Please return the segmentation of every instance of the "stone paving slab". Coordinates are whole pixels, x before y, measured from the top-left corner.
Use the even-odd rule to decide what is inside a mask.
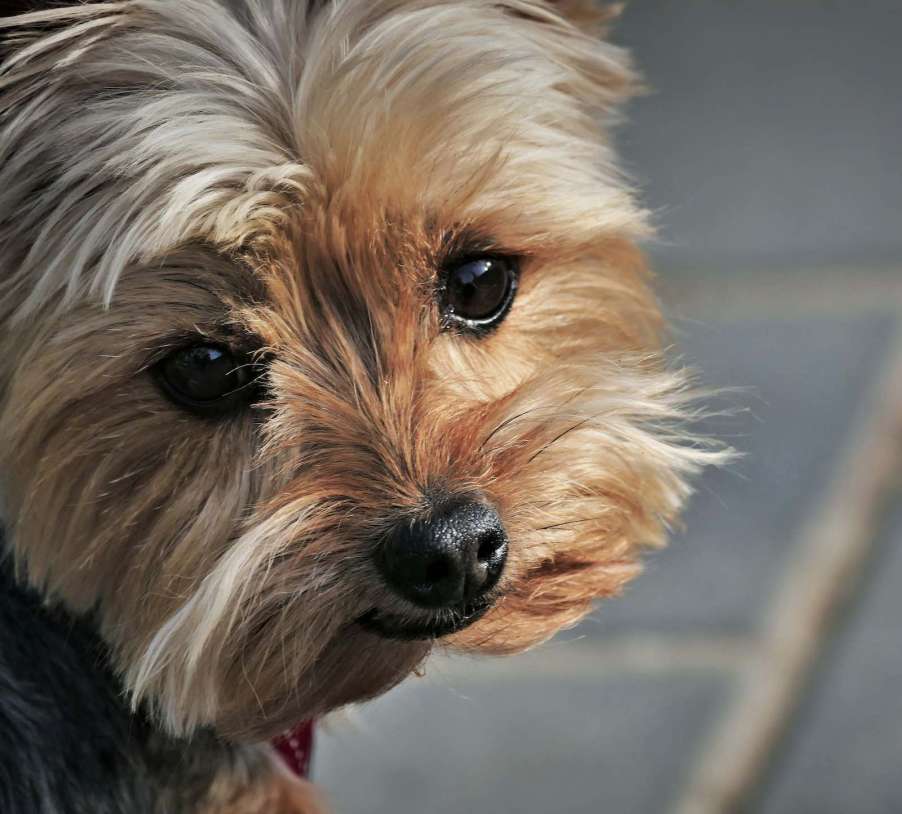
[[[471,679],[430,677],[411,681],[357,713],[356,725],[339,723],[334,733],[320,736],[313,776],[329,793],[339,814],[458,814],[477,811],[498,814],[661,814],[676,794],[692,755],[692,747],[717,711],[728,687],[725,680],[712,672],[646,676],[636,675],[582,676],[551,682],[546,676],[526,674],[514,681],[500,681],[481,674],[476,666]]]
[[[731,443],[746,456],[725,471],[707,472],[685,517],[685,532],[678,535],[669,548],[648,557],[646,573],[630,585],[624,598],[604,603],[592,618],[568,635],[596,637],[640,631],[684,633],[744,634],[754,630],[786,559],[789,545],[830,477],[837,452],[863,397],[880,367],[895,325],[891,315],[867,315],[854,318],[799,317],[791,320],[747,319],[730,323],[688,326],[680,343],[688,360],[702,371],[705,384],[746,389],[724,399],[727,405],[748,411],[707,422],[704,430]]]
[[[800,263],[899,261],[902,245],[898,214],[902,206],[902,175],[888,169],[902,164],[902,108],[897,99],[902,73],[902,49],[897,38],[902,27],[902,5],[896,0],[756,0],[749,2],[717,0],[642,0],[627,4],[623,19],[613,32],[615,40],[631,48],[652,92],[633,102],[619,140],[632,174],[637,177],[661,226],[662,238],[658,253],[667,263],[718,270],[721,277],[746,266],[774,263],[796,269]]]
[[[879,539],[875,559],[857,587],[859,595],[833,645],[827,649],[820,675],[806,694],[794,729],[777,760],[771,781],[756,809],[761,814],[893,814],[902,810],[902,591],[902,493],[896,493],[894,509]]]

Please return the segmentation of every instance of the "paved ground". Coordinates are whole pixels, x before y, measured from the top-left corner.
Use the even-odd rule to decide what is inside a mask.
[[[632,172],[642,186],[663,230],[659,255],[669,266],[724,271],[783,264],[830,265],[869,260],[897,264],[902,248],[902,231],[899,227],[902,191],[898,168],[902,163],[902,106],[899,102],[899,84],[902,79],[902,2],[887,0],[631,0],[615,39],[631,47],[652,91],[634,103],[619,139]]]
[[[501,814],[631,814],[757,812],[764,814],[885,814],[900,810],[902,741],[902,647],[898,621],[902,614],[902,506],[897,490],[902,467],[902,278],[848,278],[846,295],[838,279],[825,300],[818,277],[804,276],[793,283],[795,299],[763,278],[735,281],[719,319],[700,324],[687,301],[676,307],[685,352],[715,385],[746,387],[728,398],[736,414],[711,428],[746,454],[741,463],[705,478],[687,517],[687,530],[665,551],[657,553],[624,599],[607,603],[579,629],[522,658],[496,661],[437,660],[426,674],[339,722],[320,741],[315,775],[330,791],[341,814],[444,814],[489,810]]]
[[[725,401],[735,414],[708,427],[747,455],[741,463],[703,479],[680,538],[654,558],[624,598],[607,604],[577,630],[522,658],[492,662],[442,660],[383,699],[361,709],[321,738],[314,774],[330,791],[340,814],[445,814],[474,811],[526,814],[887,814],[902,811],[902,320],[902,104],[901,4],[896,0],[756,0],[635,0],[627,12],[619,38],[634,49],[656,93],[636,103],[620,143],[662,226],[662,242],[652,248],[683,350],[713,385],[742,388]]]

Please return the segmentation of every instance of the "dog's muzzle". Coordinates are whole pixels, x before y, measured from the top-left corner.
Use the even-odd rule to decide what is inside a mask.
[[[507,556],[508,542],[500,517],[494,508],[482,502],[466,499],[445,503],[426,518],[411,520],[397,527],[375,552],[377,569],[393,592],[417,608],[431,612],[429,620],[412,622],[408,618],[371,611],[359,620],[367,629],[389,638],[407,639],[434,638],[457,632],[483,615],[493,604],[493,592],[502,574]]]

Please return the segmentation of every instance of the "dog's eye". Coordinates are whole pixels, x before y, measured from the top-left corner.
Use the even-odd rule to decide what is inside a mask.
[[[513,258],[494,256],[480,256],[451,266],[447,272],[442,292],[443,314],[446,324],[478,334],[484,333],[499,325],[510,309],[516,292],[518,280],[518,264]]]
[[[259,372],[249,357],[234,352],[225,346],[211,343],[198,343],[178,349],[161,360],[153,369],[155,377],[164,393],[177,405],[197,414],[206,415],[223,415],[251,402],[258,394]]]

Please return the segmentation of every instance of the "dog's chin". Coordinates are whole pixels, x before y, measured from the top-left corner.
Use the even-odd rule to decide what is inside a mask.
[[[410,641],[390,640],[370,633],[353,623],[344,633],[321,652],[315,665],[309,671],[298,674],[286,673],[275,666],[269,686],[255,682],[253,687],[237,673],[229,677],[229,685],[234,689],[220,709],[216,719],[210,722],[220,736],[230,741],[255,742],[272,738],[307,720],[319,718],[345,705],[370,699],[383,693],[411,674],[424,661],[431,649],[431,642],[422,640]]]
[[[435,614],[427,619],[414,619],[374,608],[365,613],[357,620],[357,624],[366,631],[387,640],[402,642],[426,641],[438,639],[460,632],[483,617],[491,608],[494,603],[492,598],[489,597],[476,601],[458,610],[446,610]]]

